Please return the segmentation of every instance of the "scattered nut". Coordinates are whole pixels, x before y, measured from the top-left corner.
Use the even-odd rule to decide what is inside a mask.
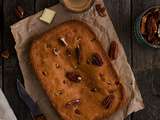
[[[93,53],[91,57],[90,62],[94,65],[98,66],[102,66],[103,64],[103,62],[101,56],[97,53]]]
[[[69,80],[73,82],[78,83],[82,80],[82,77],[76,72],[68,72],[67,71],[66,76]]]
[[[152,41],[153,38],[158,29],[157,26],[156,20],[153,15],[148,15],[148,18],[146,24],[147,22],[147,26],[146,29],[147,27],[148,41]]]
[[[118,58],[118,54],[119,50],[118,49],[118,45],[116,41],[112,41],[110,46],[109,53],[110,54],[108,54],[111,60],[114,60]]]
[[[104,6],[103,8],[101,4],[96,4],[95,7],[98,13],[101,17],[105,17],[106,15],[106,11]]]
[[[145,14],[142,18],[141,22],[140,31],[143,36],[150,44],[159,45],[160,45],[160,9],[158,8],[154,9],[156,8],[152,9]]]
[[[108,109],[111,105],[114,98],[114,96],[112,95],[110,95],[106,97],[102,102],[102,106],[106,109]]]
[[[17,6],[15,10],[16,12],[17,17],[22,18],[24,17],[24,11],[22,7],[21,6]]]
[[[146,15],[142,17],[140,30],[142,34],[145,34],[146,32],[146,27],[147,15]]]
[[[10,55],[9,52],[9,50],[6,50],[1,52],[1,57],[5,59],[8,59]]]

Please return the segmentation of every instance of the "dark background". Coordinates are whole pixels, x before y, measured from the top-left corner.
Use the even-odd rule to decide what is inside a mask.
[[[119,37],[124,47],[130,64],[133,70],[138,84],[143,98],[144,98],[145,109],[136,113],[134,113],[127,118],[130,120],[160,120],[160,50],[156,49],[149,48],[145,48],[138,44],[133,36],[133,31],[132,31],[135,20],[143,11],[150,7],[154,5],[160,5],[160,0],[104,0],[107,8],[112,20]],[[0,88],[2,88],[6,96],[18,119],[19,120],[31,120],[31,116],[27,108],[17,95],[16,87],[15,82],[16,84],[16,77],[21,74],[18,66],[18,62],[16,54],[14,48],[14,40],[11,34],[10,25],[20,20],[20,18],[16,17],[15,12],[15,8],[19,5],[24,9],[25,13],[25,17],[33,14],[46,7],[51,6],[59,2],[56,0],[0,0],[0,50],[2,51],[8,49],[10,53],[9,59],[5,60],[1,58],[0,61]]]

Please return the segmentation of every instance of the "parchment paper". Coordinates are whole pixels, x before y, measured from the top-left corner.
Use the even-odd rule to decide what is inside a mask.
[[[94,5],[93,5],[91,9],[86,12],[79,14],[72,13],[66,10],[61,4],[58,4],[50,8],[57,12],[57,14],[51,25],[49,25],[39,20],[40,15],[41,17],[42,11],[19,22],[11,26],[11,30],[15,39],[16,44],[15,47],[18,56],[19,62],[22,72],[24,78],[25,84],[26,89],[28,92],[38,104],[41,110],[47,118],[49,120],[60,120],[59,116],[58,115],[55,111],[50,104],[47,97],[41,87],[38,80],[37,80],[33,71],[32,70],[31,65],[29,59],[29,48],[31,44],[35,37],[40,35],[48,30],[54,26],[68,20],[72,19],[76,19],[81,20],[89,25],[93,30],[96,34],[103,46],[107,55],[111,41],[116,40],[119,44],[119,56],[117,60],[112,61],[112,63],[120,79],[124,84],[126,89],[127,96],[130,101],[127,107],[124,107],[120,109],[109,118],[107,119],[110,120],[122,120],[128,115],[133,112],[135,112],[144,108],[143,101],[140,92],[138,88],[132,71],[127,61],[126,55],[122,46],[113,27],[112,23],[109,17],[108,12],[106,17],[100,17],[96,11]],[[100,3],[104,5],[103,0],[96,0],[96,3]]]

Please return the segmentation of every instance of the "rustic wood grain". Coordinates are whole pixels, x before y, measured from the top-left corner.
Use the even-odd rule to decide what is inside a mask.
[[[160,120],[160,114],[159,116],[160,110],[160,97],[158,96],[160,92],[159,87],[160,89],[160,81],[159,77],[160,71],[160,50],[156,49],[149,48],[145,48],[139,44],[137,42],[134,36],[133,39],[132,44],[133,52],[133,69],[135,73],[136,79],[137,81],[142,94],[142,96],[144,99],[145,107],[146,105],[145,109],[134,114],[132,120]],[[132,20],[134,24],[135,19],[145,10],[150,7],[154,5],[159,5],[160,3],[160,1],[158,0],[132,0]]]
[[[0,19],[0,53],[2,50],[2,36],[3,28],[2,30],[3,23],[3,19]],[[0,88],[2,88],[2,58],[0,58]],[[3,16],[3,11],[2,4],[2,0],[0,0],[0,16]]]
[[[56,4],[60,1],[58,0],[48,0],[48,5],[51,6]]]
[[[131,7],[130,9],[131,4],[131,0],[104,0],[105,4],[105,6],[106,6],[112,21],[116,31],[117,31],[117,33],[124,47],[125,51],[126,52],[129,63],[131,63],[131,15],[130,11],[131,13]]]
[[[56,0],[35,0],[35,8],[36,12],[37,12],[44,9],[45,8],[52,6],[58,3],[60,1]]]
[[[7,98],[9,103],[10,103],[10,105],[14,112],[18,120],[32,120],[31,114],[30,114],[29,110],[22,100],[20,98],[18,95],[16,87],[16,76],[17,78],[16,74],[19,72],[14,69],[16,68],[6,68],[4,71],[4,92]]]
[[[160,120],[160,89],[160,72],[160,68],[153,68],[155,69],[150,69],[142,71],[139,71],[135,72],[136,78],[137,78],[137,82],[139,85],[140,90],[142,95],[144,99],[145,109],[136,113],[133,114],[132,119],[133,120]]]
[[[47,7],[48,7],[48,0],[34,0],[36,1],[35,4],[35,10],[36,12],[41,10]]]
[[[9,49],[10,55],[9,59],[3,61],[3,89],[6,96],[8,100],[18,119],[19,120],[31,120],[31,116],[29,111],[21,99],[19,98],[16,87],[16,80],[19,73],[18,62],[16,54],[14,47],[15,43],[12,35],[10,29],[10,25],[20,20],[20,18],[16,17],[15,10],[16,6],[20,6],[24,9],[25,13],[25,17],[29,15],[34,13],[34,0],[3,0],[3,40],[3,48],[5,49]]]

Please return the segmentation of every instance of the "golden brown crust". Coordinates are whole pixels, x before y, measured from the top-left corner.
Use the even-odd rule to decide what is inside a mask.
[[[44,34],[32,44],[30,52],[30,58],[31,62],[36,74],[48,96],[52,104],[59,113],[64,120],[99,120],[109,116],[114,112],[121,106],[125,99],[124,87],[120,82],[118,77],[108,57],[102,47],[96,36],[92,31],[89,26],[82,22],[75,20],[70,20],[59,25]]]

